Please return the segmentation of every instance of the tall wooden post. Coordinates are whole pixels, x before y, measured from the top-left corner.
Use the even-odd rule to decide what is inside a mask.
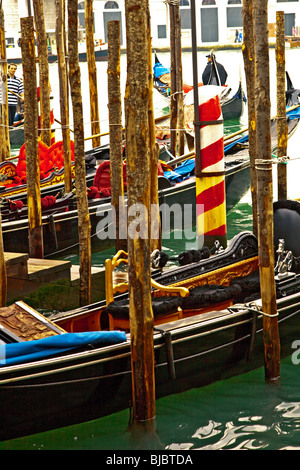
[[[58,62],[59,68],[58,66],[60,90],[60,109],[62,129],[64,160],[64,178],[65,192],[67,193],[71,192],[72,188],[71,157],[71,152],[69,118],[69,102],[68,95],[69,91],[68,82],[68,76],[66,59],[65,38],[65,0],[56,0],[56,38]]]
[[[151,211],[149,225],[150,249],[152,253],[156,249],[161,250],[161,229],[160,216],[158,192],[158,171],[159,147],[156,141],[155,128],[154,108],[153,103],[153,83],[152,52],[151,29],[151,23],[150,12],[148,9],[147,14],[148,55],[149,75],[149,107],[148,111],[149,131],[149,141],[150,163],[150,199]]]
[[[268,0],[253,0],[253,6],[256,67],[255,96],[257,147],[257,158],[256,163],[257,167],[258,195],[258,236],[260,280],[262,303],[262,309],[265,314],[263,318],[263,332],[265,356],[265,377],[268,382],[277,383],[280,379],[280,343],[279,338],[274,267],[273,224],[273,198],[272,175],[271,150],[270,119],[269,58],[268,29]]]
[[[95,59],[94,42],[93,15],[93,0],[85,0],[85,20],[86,42],[87,61],[88,67],[89,77],[90,99],[90,106],[91,128],[92,136],[96,135],[100,133],[99,109],[98,102],[97,79],[97,72]],[[100,138],[101,137],[97,136],[92,139],[93,148],[100,146]]]
[[[121,96],[120,73],[120,55],[121,51],[120,40],[120,21],[110,21],[107,23],[108,43],[108,65],[107,69],[108,81],[108,99],[110,142],[110,166],[111,188],[111,202],[115,210],[115,232],[116,242],[115,240],[116,253],[120,250],[127,251],[127,240],[120,236],[120,226],[123,228],[126,222],[125,213],[124,188],[123,175],[122,140],[122,105]]]
[[[40,181],[39,157],[38,146],[38,118],[37,87],[35,56],[35,43],[33,17],[21,18],[21,31],[22,39],[21,44],[24,87],[24,112],[26,116],[24,123],[24,130],[26,157],[27,196],[29,229],[29,256],[35,258],[43,258],[43,234],[41,218],[41,204]]]
[[[51,146],[51,127],[50,104],[50,92],[48,60],[48,53],[47,38],[45,24],[44,13],[43,0],[33,0],[35,24],[36,25],[37,43],[39,63],[39,77],[40,93],[41,139],[46,145]]]
[[[177,150],[177,121],[178,113],[176,87],[176,70],[175,39],[175,14],[174,16],[175,9],[175,5],[169,2],[170,31],[170,58],[171,56],[170,65],[171,84],[170,89],[170,150],[172,155],[176,158]]]
[[[0,214],[0,307],[5,307],[6,305],[7,291],[7,282],[6,267],[4,253],[4,249],[2,233],[2,232],[1,211]]]
[[[2,97],[2,117],[0,114],[0,118],[3,125],[0,137],[2,137],[0,145],[0,162],[4,161],[6,158],[10,157],[10,147],[9,128],[8,105],[7,75],[6,45],[5,36],[5,26],[4,13],[2,7],[0,10],[0,43],[1,65],[2,90],[1,89]]]
[[[176,74],[177,106],[177,112],[178,120],[177,118],[178,138],[178,155],[184,155],[184,137],[185,133],[184,128],[184,118],[183,95],[183,90],[182,67],[182,60],[181,37],[181,18],[180,14],[179,3],[174,5],[175,37],[175,47],[176,69]]]
[[[182,67],[181,54],[181,22],[179,6],[179,2],[169,2],[170,30],[170,44],[171,66],[171,90],[170,94],[171,98],[170,105],[170,110],[171,144],[170,149],[172,154],[176,157],[177,149],[178,144],[178,155],[184,155],[184,120],[183,97]]]
[[[248,102],[248,123],[249,145],[250,170],[251,184],[252,212],[253,210],[253,232],[256,237],[258,233],[257,222],[257,175],[255,166],[256,150],[256,128],[255,105],[255,60],[254,37],[253,12],[253,0],[249,0],[243,3],[242,12],[243,10],[243,42],[242,49],[244,64]]]
[[[199,93],[194,93],[194,113],[195,141],[195,168],[196,176],[200,176],[201,170],[201,136],[200,132],[199,109]],[[191,12],[192,34],[192,51],[193,73],[193,89],[198,91],[198,72],[197,49],[197,34],[196,15],[196,11],[195,0],[191,0]]]
[[[277,87],[277,155],[278,159],[287,155],[287,143],[288,135],[286,115],[285,79],[285,30],[284,11],[276,11],[276,44],[275,53],[276,57]],[[278,199],[287,199],[287,165],[281,162],[278,166]]]
[[[91,295],[91,252],[90,221],[87,194],[84,146],[84,130],[81,89],[81,79],[78,54],[78,4],[77,0],[68,0],[68,40],[69,62],[69,74],[71,94],[73,109],[75,156],[75,182],[78,213],[78,227],[80,251],[80,296],[79,300],[80,306],[90,303]]]
[[[149,85],[147,21],[148,0],[127,0],[125,4],[127,49],[127,78],[125,98],[125,120],[127,151],[127,183],[128,205],[128,265],[129,287],[132,372],[133,404],[133,425],[153,433],[155,429],[155,389],[154,366],[153,329],[153,314],[151,302],[150,257],[150,246],[148,222],[148,215],[150,207],[150,190],[149,185],[150,173],[148,119]]]

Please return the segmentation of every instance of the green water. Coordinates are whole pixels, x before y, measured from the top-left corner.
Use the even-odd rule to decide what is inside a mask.
[[[228,243],[237,234],[242,231],[252,231],[252,210],[250,202],[250,194],[247,194],[244,199],[227,214],[227,235]],[[197,228],[193,227],[189,229],[185,229],[185,237],[182,237],[182,232],[171,232],[168,236],[168,238],[163,238],[162,243],[162,251],[168,254],[169,257],[174,257],[183,251],[190,249],[197,248],[196,229]],[[92,265],[98,267],[103,267],[106,259],[112,256],[115,252],[114,248],[96,253],[98,252],[92,253]],[[70,260],[74,264],[79,264],[79,254],[72,254],[64,257],[65,260]]]
[[[290,357],[281,362],[281,384],[276,386],[266,385],[264,381],[264,369],[261,368],[246,374],[201,388],[157,400],[156,405],[156,437],[145,442],[128,432],[129,411],[127,410],[101,419],[44,433],[0,443],[0,450],[104,450],[106,455],[109,450],[138,450],[142,449],[175,451],[212,450],[275,450],[300,449],[300,383],[299,366],[294,365]]]

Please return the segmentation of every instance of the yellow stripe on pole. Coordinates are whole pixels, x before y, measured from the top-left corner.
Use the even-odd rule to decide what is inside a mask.
[[[226,229],[226,213],[225,190],[225,176],[213,176],[207,177],[203,176],[200,178],[196,178],[197,217],[197,233],[199,246],[207,245],[207,246],[211,247],[217,239],[222,246],[226,246],[227,242]]]

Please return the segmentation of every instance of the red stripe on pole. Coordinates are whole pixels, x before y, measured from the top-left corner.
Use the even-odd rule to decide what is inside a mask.
[[[220,101],[218,96],[216,96],[199,105],[199,120],[202,121],[212,121],[217,120],[220,118],[221,114],[221,108]],[[200,126],[203,127],[205,126]]]
[[[226,236],[227,231],[226,227],[226,224],[223,225],[217,228],[212,230],[205,233],[205,236]]]
[[[225,180],[223,179],[220,183],[207,189],[196,195],[197,210],[197,214],[199,215],[212,209],[222,204],[225,200]]]
[[[203,170],[206,168],[223,160],[224,156],[223,136],[222,138],[218,140],[210,145],[206,147],[201,149],[201,169]]]

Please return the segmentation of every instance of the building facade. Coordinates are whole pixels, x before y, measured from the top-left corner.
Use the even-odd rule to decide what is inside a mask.
[[[236,32],[241,33],[243,28],[242,13],[242,0],[196,0],[197,46],[232,44],[236,41]],[[93,0],[95,39],[107,43],[107,23],[111,20],[120,20],[121,26],[121,40],[122,48],[126,48],[125,17],[125,0]],[[151,17],[152,48],[168,48],[170,44],[170,33],[168,0],[149,0]],[[9,47],[17,47],[17,42],[20,35],[20,17],[33,14],[32,0],[2,0],[5,18],[6,40]],[[300,34],[300,0],[269,0],[269,23],[273,25],[276,21],[276,11],[285,11],[285,29],[286,35]],[[182,29],[182,48],[191,47],[191,0],[180,0],[181,25]],[[46,29],[51,43],[55,43],[55,25],[56,21],[55,0],[44,0],[44,9]],[[78,0],[78,17],[82,37],[84,37],[85,27],[84,12],[85,4],[84,0]]]

